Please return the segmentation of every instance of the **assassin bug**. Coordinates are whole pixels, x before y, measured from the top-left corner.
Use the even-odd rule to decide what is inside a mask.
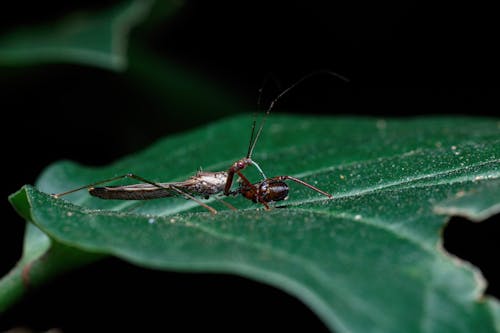
[[[184,181],[160,183],[149,180],[135,174],[129,173],[83,186],[64,192],[51,195],[58,198],[87,188],[90,195],[104,199],[127,200],[146,200],[180,195],[197,203],[214,214],[218,212],[214,209],[195,197],[198,196],[208,199],[211,195],[215,195],[222,192],[227,196],[240,194],[254,202],[263,204],[265,208],[269,209],[268,203],[287,199],[289,189],[284,180],[290,180],[307,187],[330,198],[332,195],[317,188],[312,185],[292,176],[280,176],[268,178],[257,163],[252,160],[252,155],[257,142],[262,132],[266,119],[277,101],[283,96],[303,81],[316,74],[323,73],[333,75],[347,82],[347,79],[333,72],[325,71],[321,71],[308,74],[297,81],[279,94],[270,104],[256,133],[256,120],[253,121],[252,128],[247,155],[233,164],[228,171],[208,172],[199,171],[195,175]],[[249,165],[254,165],[263,177],[261,182],[253,184],[240,172]],[[130,178],[142,182],[137,184],[118,186],[108,186],[96,187],[96,186],[125,178]],[[232,192],[231,187],[236,173],[241,180],[240,186]],[[232,209],[236,208],[221,200],[220,201]]]

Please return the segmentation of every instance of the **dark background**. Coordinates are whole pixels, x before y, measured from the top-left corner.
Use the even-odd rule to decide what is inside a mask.
[[[131,67],[135,66],[133,55],[146,48],[159,59],[163,58],[228,92],[242,107],[237,110],[214,110],[200,106],[198,117],[185,117],[161,103],[161,98],[130,71],[116,73],[92,67],[64,64],[8,68],[0,66],[3,162],[3,199],[26,183],[33,184],[43,168],[54,161],[66,158],[90,165],[104,165],[126,154],[143,148],[162,136],[197,127],[225,116],[256,109],[258,92],[264,78],[272,72],[284,88],[302,76],[318,69],[329,69],[350,78],[349,84],[322,75],[303,84],[281,101],[274,112],[285,112],[405,117],[432,114],[498,115],[497,54],[498,35],[496,31],[493,4],[480,3],[403,1],[382,2],[360,1],[189,1],[171,18],[149,30],[140,28],[134,30],[130,40]],[[307,325],[313,330],[326,330],[317,317],[296,299],[271,287],[234,276],[202,274],[183,274],[143,270],[112,258],[60,278],[26,298],[6,316],[6,328],[22,325],[37,329],[60,328],[66,331],[102,328],[128,328],[139,323],[143,329],[157,325],[230,330],[244,327],[256,329],[289,328]],[[445,232],[447,248],[480,266],[492,286],[487,291],[499,297],[498,285],[499,277],[492,264],[491,253],[499,253],[498,239],[500,235],[497,216],[480,225],[455,218]],[[49,23],[78,8],[96,10],[117,1],[79,2],[54,1],[49,3],[18,4],[0,14],[0,33],[10,31],[21,25]],[[20,256],[24,223],[4,199],[0,227],[0,275],[5,274]],[[280,90],[271,84],[264,88],[264,100],[268,102]]]

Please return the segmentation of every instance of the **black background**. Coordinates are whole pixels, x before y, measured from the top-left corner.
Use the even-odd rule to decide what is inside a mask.
[[[329,69],[350,78],[349,84],[319,76],[300,87],[281,101],[275,112],[289,112],[403,117],[433,114],[498,115],[497,41],[493,4],[452,2],[288,1],[190,1],[171,19],[146,32],[136,29],[131,36],[131,49],[140,38],[140,45],[219,86],[234,96],[248,111],[256,108],[257,93],[265,76],[272,72],[284,87],[306,74],[319,69]],[[132,75],[77,65],[52,64],[43,66],[0,68],[3,162],[2,222],[0,226],[0,274],[7,272],[20,256],[24,226],[5,198],[26,183],[33,184],[43,168],[54,161],[67,158],[89,165],[104,165],[119,157],[147,146],[160,137],[195,127],[231,114],[207,112],[194,119],[182,119],[172,110],[165,110],[152,93],[138,86]],[[314,314],[294,298],[271,287],[234,276],[203,274],[183,274],[143,270],[112,258],[60,278],[26,298],[5,317],[5,328],[22,325],[37,329],[60,328],[65,331],[108,328],[152,327],[157,325],[228,330],[246,328],[294,328],[305,324],[313,330],[327,330]],[[499,226],[497,217],[477,225],[456,217],[445,232],[447,248],[480,266],[491,285],[488,292],[499,296],[497,274],[491,262],[491,255],[498,252]],[[55,1],[48,3],[18,4],[1,14],[1,34],[24,24],[42,24],[51,22],[78,8],[93,10],[115,2],[70,2]],[[267,100],[278,91],[271,86],[264,91]]]

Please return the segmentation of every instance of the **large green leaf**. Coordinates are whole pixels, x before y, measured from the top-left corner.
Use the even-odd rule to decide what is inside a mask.
[[[246,116],[229,119],[186,134],[166,139],[146,150],[103,168],[87,168],[68,162],[59,162],[48,168],[39,179],[38,190],[28,185],[10,198],[17,210],[50,237],[58,249],[58,256],[68,248],[75,258],[77,252],[113,255],[142,266],[172,270],[226,272],[238,274],[272,284],[295,295],[311,307],[329,327],[339,332],[500,332],[500,307],[496,300],[482,295],[485,283],[479,271],[470,265],[449,257],[442,249],[440,231],[451,214],[457,213],[479,221],[500,211],[500,133],[498,120],[475,118],[418,118],[410,120],[380,120],[361,118],[324,118],[273,115],[257,147],[254,157],[269,175],[293,175],[332,193],[334,198],[330,199],[296,184],[291,184],[290,199],[268,212],[244,198],[227,198],[239,211],[225,210],[225,206],[213,201],[208,202],[220,211],[217,215],[212,215],[192,201],[176,198],[153,200],[145,203],[106,201],[93,198],[83,191],[68,196],[67,200],[54,199],[45,193],[59,192],[91,182],[131,171],[156,181],[172,181],[186,179],[200,166],[205,170],[224,170],[246,151],[246,140],[251,118]],[[35,279],[43,272],[43,264],[38,262],[38,271],[26,275]],[[246,169],[245,174],[257,181],[256,172]]]
[[[153,4],[153,0],[128,0],[110,9],[97,13],[75,13],[61,21],[49,26],[28,27],[16,30],[0,37],[0,63],[17,65],[36,64],[46,62],[69,62],[102,67],[109,69],[120,70],[124,69],[127,63],[126,50],[128,35],[132,27],[145,18]]]

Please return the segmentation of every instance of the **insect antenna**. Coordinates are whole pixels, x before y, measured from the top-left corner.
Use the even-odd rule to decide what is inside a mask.
[[[268,82],[272,80],[274,84],[274,85],[278,90],[276,91],[282,91],[282,85],[279,79],[272,73],[268,73],[262,82],[261,87],[259,90],[259,94],[257,100],[257,108],[260,109],[261,107],[262,98],[264,89]]]
[[[349,79],[339,74],[332,71],[326,70],[319,70],[310,73],[302,77],[295,82],[280,93],[272,100],[262,119],[259,127],[256,134],[255,131],[256,124],[255,117],[253,124],[250,144],[247,155],[247,158],[251,158],[252,153],[261,134],[269,114],[277,102],[290,91],[306,80],[310,78],[319,74],[327,74],[342,80],[349,83]],[[260,101],[262,90],[259,95],[259,104]]]
[[[254,113],[253,116],[252,128],[250,137],[248,149],[246,157],[249,158],[252,152],[251,151],[253,145],[255,133],[256,123],[256,113]]]
[[[280,92],[281,90],[281,83],[273,73],[268,73],[262,82],[261,87],[258,92],[259,92],[257,100],[257,109],[260,109],[261,107],[262,98],[264,89],[268,82],[271,80],[273,81],[275,86],[277,87]],[[249,142],[249,145],[246,157],[251,159],[251,157],[256,140],[255,135],[256,121],[257,115],[254,111],[253,118],[253,120],[251,134]],[[263,127],[263,125],[260,126]]]

